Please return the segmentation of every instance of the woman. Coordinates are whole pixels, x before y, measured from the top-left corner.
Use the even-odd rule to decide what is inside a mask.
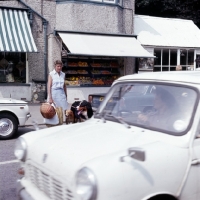
[[[139,114],[138,118],[138,122],[146,125],[150,125],[151,127],[155,127],[168,130],[172,130],[173,127],[172,127],[176,117],[177,117],[176,114],[178,109],[175,98],[166,90],[163,88],[158,88],[160,87],[156,88],[156,92],[154,102],[154,108],[151,112],[144,114]]]
[[[48,82],[48,102],[51,103],[55,103],[56,107],[62,107],[63,111],[67,110],[67,91],[65,83],[65,73],[62,72],[62,69],[63,65],[62,61],[58,60],[57,59],[54,63],[54,70],[49,73]]]

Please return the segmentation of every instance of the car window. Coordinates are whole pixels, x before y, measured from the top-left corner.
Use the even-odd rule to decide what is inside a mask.
[[[125,122],[131,125],[141,126],[149,129],[158,130],[168,133],[178,135],[183,133],[188,127],[190,123],[192,118],[196,100],[197,96],[197,93],[194,89],[183,86],[169,85],[140,83],[136,83],[132,84],[128,83],[129,84],[116,84],[110,92],[112,93],[111,97],[106,101],[105,106],[102,111],[107,119],[108,120],[113,120],[113,116],[120,118]]]

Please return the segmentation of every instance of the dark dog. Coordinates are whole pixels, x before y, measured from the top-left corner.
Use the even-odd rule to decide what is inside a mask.
[[[66,114],[66,124],[72,123],[83,122],[89,119],[93,116],[93,111],[90,103],[85,100],[81,101],[76,101],[72,104],[71,109],[72,110],[67,110],[65,116]]]

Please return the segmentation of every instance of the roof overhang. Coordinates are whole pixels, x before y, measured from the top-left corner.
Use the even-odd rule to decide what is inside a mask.
[[[68,55],[72,55],[95,56],[99,56],[122,57],[154,57],[154,56],[144,49],[137,40],[135,36],[133,35],[108,34],[91,33],[66,31],[67,32],[61,31],[56,31],[56,33],[61,37],[62,41],[66,46],[68,50]]]
[[[141,45],[150,46],[164,47],[173,48],[200,48],[200,31],[198,27],[196,26],[192,20],[188,20],[175,18],[166,18],[149,16],[141,15],[135,15],[134,18],[134,32],[137,36],[137,38]]]

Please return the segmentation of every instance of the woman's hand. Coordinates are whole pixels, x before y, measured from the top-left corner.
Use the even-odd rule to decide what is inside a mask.
[[[145,123],[148,122],[148,116],[143,114],[139,114],[138,117],[137,121],[141,123],[141,122]]]
[[[54,102],[52,98],[49,98],[48,102],[51,104]]]

